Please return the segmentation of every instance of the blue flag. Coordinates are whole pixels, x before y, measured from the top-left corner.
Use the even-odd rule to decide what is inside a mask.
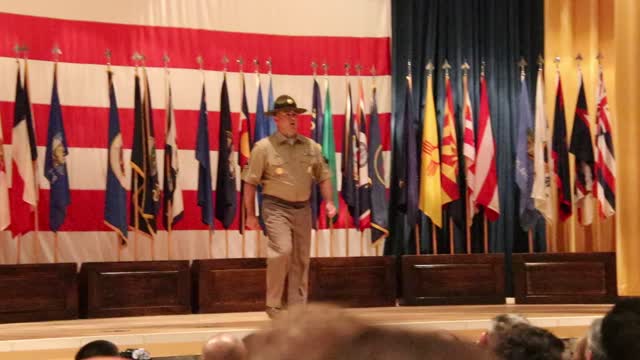
[[[270,128],[269,124],[271,121],[270,117],[266,116],[264,113],[264,108],[263,97],[260,83],[258,82],[256,113],[255,127],[254,142],[257,142],[262,139],[270,135]],[[262,216],[262,187],[259,185],[257,188],[258,208],[259,216],[259,221],[262,229],[265,230],[264,220]]]
[[[357,133],[358,129],[353,118],[351,88],[347,82],[347,97],[345,107],[345,120],[342,165],[342,186],[341,193],[344,200],[348,207],[349,212],[353,220],[353,226],[359,230],[360,211],[359,210],[359,192],[357,188],[358,180],[358,155],[357,153],[359,149]]]
[[[205,87],[203,83],[200,107],[197,136],[195,156],[198,163],[198,185],[197,189],[198,197],[197,203],[201,208],[201,221],[212,229],[213,225],[213,209],[212,186],[209,142],[208,119],[208,115],[207,111]]]
[[[271,75],[269,79],[268,100],[268,110],[271,111],[274,109],[274,98],[273,83]],[[274,121],[271,115],[267,118],[268,130],[268,134],[266,135],[270,135],[274,133],[277,129]]]
[[[413,103],[411,81],[407,78],[405,93],[404,115],[400,118],[401,124],[397,125],[397,129],[402,132],[398,139],[405,139],[400,146],[394,148],[393,161],[396,167],[396,171],[400,193],[398,199],[398,206],[400,210],[406,214],[408,224],[410,228],[414,227],[418,219],[418,173],[416,127],[417,119],[414,113],[414,107]]]
[[[111,71],[108,72],[110,110],[109,108],[108,151],[108,157],[106,189],[105,201],[104,220],[107,225],[119,234],[123,243],[126,241],[127,235],[126,192],[125,183],[126,185],[122,141],[116,96],[113,84],[113,75]]]
[[[520,224],[523,230],[528,231],[535,225],[536,219],[536,214],[535,205],[532,197],[533,181],[533,151],[534,135],[532,115],[528,91],[528,87],[524,78],[521,81],[521,90],[518,103],[518,125],[516,149],[516,168],[515,179],[519,190],[520,202],[519,210]]]
[[[54,66],[54,75],[49,120],[47,142],[45,161],[45,175],[50,183],[50,203],[49,224],[52,231],[57,232],[64,221],[67,211],[67,207],[70,203],[70,195],[69,182],[66,163],[66,156],[68,156],[68,148],[64,128],[61,109],[57,87],[57,63]]]
[[[227,84],[225,76],[223,81],[220,100],[220,114],[219,143],[217,174],[215,212],[215,217],[222,222],[225,229],[230,227],[236,215],[237,207],[237,197],[235,165],[232,160],[233,146],[233,138],[231,122],[231,116]]]
[[[371,182],[371,191],[370,195],[371,201],[371,239],[373,243],[383,239],[389,234],[388,225],[387,200],[384,176],[385,176],[384,162],[382,154],[381,134],[377,107],[376,90],[374,86],[370,114],[369,139],[370,143],[368,149],[368,160],[369,164],[368,169]]]
[[[318,82],[314,78],[312,94],[312,118],[311,129],[312,139],[318,144],[322,143],[323,117],[321,92]],[[312,228],[318,230],[318,224],[319,210],[321,202],[320,190],[318,184],[313,184],[312,187],[311,203],[312,213]]]

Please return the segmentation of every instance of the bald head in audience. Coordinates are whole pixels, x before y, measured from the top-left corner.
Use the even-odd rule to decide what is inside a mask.
[[[494,349],[496,345],[505,334],[509,332],[512,327],[518,324],[530,325],[529,320],[518,314],[502,314],[494,317],[491,321],[491,328],[487,331],[483,332],[478,342],[479,345],[486,347],[490,349]]]
[[[213,337],[206,342],[202,351],[202,360],[243,360],[247,358],[247,351],[243,342],[236,337],[226,334],[221,334]]]

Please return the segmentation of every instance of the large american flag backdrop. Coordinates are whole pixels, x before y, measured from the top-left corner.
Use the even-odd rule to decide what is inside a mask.
[[[29,82],[38,151],[39,195],[38,217],[40,230],[15,238],[8,230],[0,234],[0,263],[52,262],[55,255],[60,262],[243,257],[264,256],[266,240],[254,231],[247,232],[243,242],[240,237],[238,217],[228,232],[217,223],[211,242],[207,227],[201,223],[197,198],[198,166],[194,155],[203,75],[198,69],[197,56],[202,55],[208,107],[213,192],[216,184],[220,94],[224,69],[222,57],[229,58],[227,77],[233,122],[234,144],[238,144],[242,83],[237,58],[243,58],[251,122],[255,121],[257,84],[260,80],[266,108],[268,87],[271,79],[275,96],[285,93],[294,97],[300,106],[311,109],[313,80],[311,62],[328,63],[328,78],[318,67],[318,77],[324,100],[326,83],[331,93],[338,165],[343,146],[344,115],[347,80],[356,89],[358,79],[353,68],[349,77],[345,76],[345,63],[362,65],[367,112],[371,103],[372,78],[367,70],[375,65],[378,109],[380,116],[383,153],[388,184],[391,95],[390,62],[390,2],[385,0],[328,0],[320,2],[274,0],[270,1],[180,0],[114,0],[106,2],[75,0],[54,1],[42,0],[0,1],[0,115],[3,130],[6,168],[11,179],[11,142],[17,67],[14,50],[16,43],[28,46]],[[165,75],[163,55],[168,54],[177,137],[180,171],[178,179],[184,195],[184,219],[175,226],[170,242],[161,226],[154,240],[129,233],[129,244],[119,249],[118,236],[103,223],[107,166],[109,102],[105,49],[110,49],[123,139],[126,183],[130,184],[130,158],[133,134],[134,78],[135,67],[131,58],[134,52],[143,53],[149,77],[158,163],[161,185],[165,142]],[[62,50],[58,71],[58,88],[69,151],[67,162],[71,192],[71,203],[56,242],[49,228],[49,184],[43,173],[54,65],[51,49],[55,44]],[[376,255],[367,230],[362,237],[355,229],[337,228],[331,234],[329,229],[319,229],[312,245],[312,256]],[[308,112],[300,121],[300,132],[310,136],[311,116]],[[259,79],[252,62],[253,58],[260,61]],[[272,60],[272,76],[268,76],[265,61]],[[12,217],[12,223],[28,220]]]

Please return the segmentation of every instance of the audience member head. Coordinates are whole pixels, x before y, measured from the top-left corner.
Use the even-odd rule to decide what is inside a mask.
[[[373,326],[351,316],[346,312],[336,308],[312,305],[304,308],[293,308],[284,315],[276,318],[272,323],[272,327],[253,335],[250,342],[249,358],[253,360],[295,360],[303,358],[307,360],[352,360],[365,359],[369,360],[386,359],[402,360],[425,359],[488,359],[489,355],[476,345],[459,341],[451,334],[427,333],[418,333],[400,329]],[[254,348],[260,350],[254,352]]]
[[[612,360],[637,359],[640,353],[640,298],[632,298],[622,300],[615,305],[606,315],[602,320],[601,329],[601,341],[604,351],[608,358]]]
[[[602,335],[601,331],[603,318],[599,318],[594,320],[590,326],[588,333],[586,337],[585,360],[607,360],[608,358],[602,344]]]
[[[242,340],[234,336],[226,334],[220,334],[215,336],[214,336],[205,343],[202,350],[202,360],[243,360],[247,358],[247,351]]]
[[[509,331],[515,324],[521,324],[530,325],[530,322],[525,317],[518,314],[502,314],[494,317],[491,321],[491,326],[489,330],[483,333],[478,341],[479,345],[493,349],[501,337]]]
[[[119,351],[116,345],[109,341],[103,340],[96,340],[86,344],[79,349],[75,356],[75,360],[90,359],[100,357],[114,357],[119,358]]]
[[[582,337],[576,341],[571,355],[571,359],[574,360],[587,360],[586,355],[588,347],[588,335],[583,337]]]
[[[502,359],[507,360],[562,360],[562,355],[564,351],[564,343],[548,330],[525,324],[516,324],[499,339],[494,349],[495,353]]]
[[[381,360],[385,359],[396,360],[419,360],[423,359],[436,360],[459,360],[468,359],[481,360],[494,358],[487,350],[469,342],[462,341],[448,333],[435,332],[418,332],[397,328],[367,326],[348,342],[331,350],[324,359],[339,360]]]

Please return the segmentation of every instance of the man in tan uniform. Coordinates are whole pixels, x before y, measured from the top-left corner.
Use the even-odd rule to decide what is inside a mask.
[[[332,200],[331,174],[322,155],[320,145],[312,140],[297,133],[297,115],[307,111],[298,107],[290,96],[282,95],[275,100],[274,110],[265,114],[273,115],[278,130],[272,135],[257,142],[252,150],[248,166],[243,175],[244,187],[244,202],[246,209],[246,227],[250,229],[260,229],[259,222],[255,214],[255,195],[257,185],[262,185],[263,193],[263,207],[262,212],[268,236],[266,294],[267,313],[271,318],[281,310],[285,280],[288,274],[288,305],[306,304],[307,296],[311,230],[312,219],[309,199],[313,182],[319,183],[321,193],[325,201],[326,214],[331,217],[336,215],[336,207]]]

